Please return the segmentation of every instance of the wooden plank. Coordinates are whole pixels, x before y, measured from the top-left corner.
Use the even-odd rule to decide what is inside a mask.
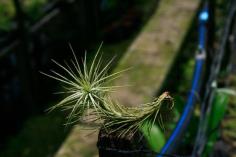
[[[170,69],[178,53],[182,43],[187,33],[199,4],[199,1],[195,0],[166,0],[161,2],[159,10],[155,13],[149,22],[138,37],[130,47],[126,54],[116,69],[117,71],[131,67],[131,69],[114,83],[117,85],[122,85],[125,83],[132,86],[125,87],[120,89],[114,95],[115,99],[119,102],[125,105],[137,105],[149,101],[153,98],[162,85],[166,76]]]
[[[169,70],[177,55],[194,17],[200,2],[199,0],[161,0],[156,11],[135,41],[131,45],[119,64],[115,70],[116,71],[128,68],[133,68],[113,83],[117,85],[132,85],[120,89],[112,95],[116,99],[122,104],[131,106],[143,103],[152,99],[161,86]],[[96,144],[97,138],[97,133],[84,137],[80,137],[88,134],[87,131],[82,130],[77,127],[71,133],[55,157],[92,157],[97,156]]]

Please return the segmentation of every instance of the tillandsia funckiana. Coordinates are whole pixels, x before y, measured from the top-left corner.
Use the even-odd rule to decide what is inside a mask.
[[[98,123],[102,126],[110,133],[118,131],[120,132],[120,135],[124,135],[128,133],[134,133],[141,127],[145,124],[151,129],[157,120],[162,127],[162,118],[160,110],[163,103],[166,99],[169,103],[171,109],[173,106],[173,101],[168,92],[164,92],[162,95],[157,98],[152,102],[140,105],[136,107],[127,107],[123,106],[112,100],[109,95],[112,91],[121,86],[111,86],[111,81],[115,79],[120,76],[123,71],[118,72],[110,74],[107,73],[111,65],[112,60],[103,66],[101,66],[102,55],[99,56],[100,46],[90,66],[87,65],[86,53],[83,61],[81,67],[71,46],[70,47],[74,56],[69,65],[66,61],[64,66],[55,61],[52,61],[61,68],[65,73],[64,75],[53,70],[51,70],[51,74],[47,74],[43,73],[47,76],[52,78],[60,82],[65,86],[64,91],[60,92],[66,94],[67,96],[54,106],[49,109],[53,110],[57,108],[61,108],[63,110],[69,110],[68,123],[72,123],[79,122],[83,119],[90,119],[89,123],[90,122]]]

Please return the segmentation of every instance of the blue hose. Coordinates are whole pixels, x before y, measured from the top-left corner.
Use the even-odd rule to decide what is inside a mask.
[[[194,105],[192,104],[195,104],[197,93],[199,92],[199,88],[200,80],[204,62],[204,58],[198,58],[196,61],[194,77],[192,86],[191,91],[190,91],[188,96],[188,100],[185,107],[184,111],[180,119],[177,124],[175,129],[165,145],[162,149],[160,154],[164,154],[167,152],[171,152],[173,148],[173,147],[179,139],[180,138],[179,134],[182,134],[184,130],[189,122],[194,108]],[[162,155],[157,155],[157,157],[162,157]]]
[[[206,45],[206,35],[205,35],[207,31],[206,25],[208,21],[209,17],[209,12],[208,7],[206,4],[205,7],[204,7],[199,15],[198,20],[199,18],[199,49],[201,50],[205,49]]]
[[[200,88],[200,81],[202,76],[203,66],[205,62],[205,57],[206,37],[207,29],[206,25],[208,21],[209,17],[208,5],[206,4],[202,10],[199,15],[199,43],[198,48],[199,46],[199,52],[196,58],[195,64],[195,68],[193,78],[192,86],[188,96],[187,102],[185,106],[184,110],[174,130],[166,143],[159,154],[158,153],[157,157],[161,157],[166,154],[172,152],[178,143],[179,140],[184,131],[185,131],[190,120],[193,112],[196,100],[196,96],[198,96]]]

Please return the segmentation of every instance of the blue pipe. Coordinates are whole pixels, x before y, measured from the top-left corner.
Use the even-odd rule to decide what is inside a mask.
[[[209,12],[208,5],[206,4],[200,13],[198,18],[199,22],[199,47],[200,51],[205,49],[206,45],[206,35],[205,35],[207,31],[207,29],[206,25],[208,21],[209,17]]]
[[[181,136],[187,127],[191,118],[191,116],[193,112],[196,100],[196,97],[199,93],[200,82],[201,76],[203,70],[203,66],[205,61],[205,57],[206,37],[207,29],[206,25],[209,18],[209,14],[208,5],[206,4],[200,13],[198,18],[199,22],[199,43],[198,48],[199,46],[199,52],[195,62],[195,68],[193,78],[192,86],[190,92],[189,92],[187,101],[183,112],[174,130],[166,143],[159,154],[158,153],[157,157],[161,157],[165,154],[172,152],[178,143],[177,143],[181,137]]]
[[[195,70],[194,77],[191,90],[189,93],[187,102],[185,108],[181,117],[177,124],[175,129],[165,145],[162,149],[160,155],[157,155],[157,157],[162,157],[162,153],[163,155],[167,152],[171,152],[173,148],[174,145],[176,144],[180,137],[179,135],[183,133],[184,129],[182,128],[186,128],[186,127],[189,122],[194,108],[194,104],[196,100],[197,93],[199,92],[199,84],[203,67],[204,62],[204,58],[200,58],[196,60]]]

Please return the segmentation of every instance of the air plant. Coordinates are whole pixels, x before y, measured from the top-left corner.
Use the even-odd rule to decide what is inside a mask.
[[[101,47],[100,46],[90,66],[87,65],[86,53],[81,67],[70,44],[71,50],[73,54],[74,58],[69,65],[66,61],[64,65],[63,65],[53,60],[53,62],[61,68],[66,74],[66,76],[51,69],[51,74],[42,73],[43,74],[60,82],[64,85],[64,91],[60,92],[67,95],[65,98],[55,105],[48,110],[53,110],[59,108],[63,110],[69,110],[69,114],[67,117],[68,123],[72,123],[79,122],[84,119],[90,119],[90,122],[99,123],[100,126],[103,126],[108,133],[120,132],[120,136],[130,133],[134,134],[138,129],[144,125],[147,125],[150,130],[157,120],[162,128],[163,124],[160,110],[163,103],[166,99],[170,104],[170,108],[174,107],[173,106],[173,101],[168,92],[164,92],[159,98],[154,99],[154,101],[149,103],[139,105],[138,107],[126,107],[117,103],[118,102],[113,101],[109,95],[109,93],[113,91],[117,88],[122,86],[111,86],[111,81],[115,79],[120,76],[123,71],[115,72],[117,73],[107,74],[113,60],[109,61],[106,65],[102,67],[101,64],[102,54],[99,58],[99,54]]]

